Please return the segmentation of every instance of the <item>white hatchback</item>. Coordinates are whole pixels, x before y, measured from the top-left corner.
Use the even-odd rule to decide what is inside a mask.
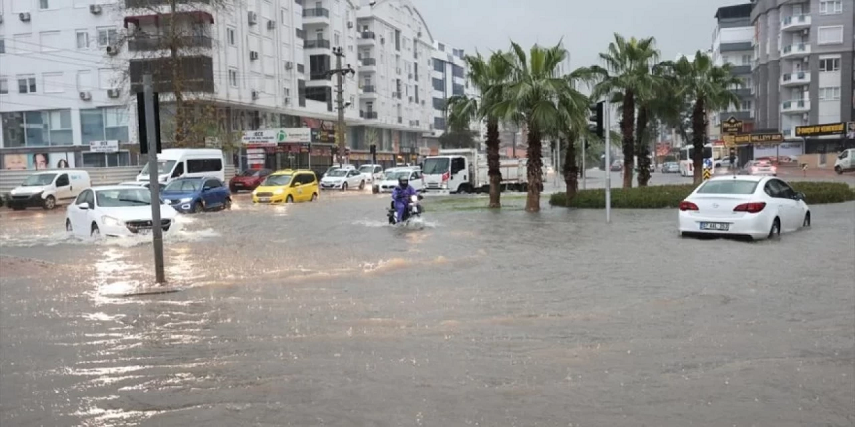
[[[82,191],[75,201],[67,207],[66,230],[77,236],[89,237],[112,236],[127,236],[139,234],[147,234],[153,229],[150,191],[144,187],[124,186],[105,186],[92,188]],[[171,206],[160,203],[161,225],[163,231],[169,230],[178,214]]]
[[[756,240],[779,235],[783,232],[791,232],[811,225],[810,209],[804,200],[804,194],[796,192],[784,181],[776,177],[739,175],[716,177],[703,183],[690,194],[679,206],[679,232],[683,235],[717,235],[746,236]]]

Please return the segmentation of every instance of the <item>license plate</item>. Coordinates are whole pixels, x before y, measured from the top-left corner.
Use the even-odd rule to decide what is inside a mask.
[[[151,233],[151,229],[140,229],[139,231],[138,229],[138,234],[141,235],[147,235]]]
[[[268,203],[270,200],[271,199],[266,197],[262,197],[257,200],[262,203]]]
[[[729,231],[729,223],[702,222],[701,221],[700,228],[701,230],[724,231]]]
[[[238,187],[242,187],[245,185],[241,183],[235,183],[235,186]]]

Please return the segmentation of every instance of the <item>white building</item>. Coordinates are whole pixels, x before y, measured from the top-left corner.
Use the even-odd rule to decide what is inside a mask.
[[[712,35],[712,58],[717,67],[729,63],[732,75],[741,79],[741,83],[731,88],[740,99],[739,106],[731,106],[723,111],[711,112],[708,118],[709,122],[709,136],[712,140],[720,138],[720,124],[732,117],[742,121],[745,132],[749,132],[753,129],[752,80],[751,69],[754,58],[754,51],[752,46],[754,34],[754,28],[750,23],[751,3],[746,4],[723,7],[719,8],[715,16],[717,23]]]
[[[444,134],[447,128],[447,115],[446,106],[450,98],[454,96],[463,96],[474,97],[478,95],[473,86],[469,84],[467,77],[468,68],[464,59],[465,55],[463,50],[448,46],[441,42],[435,41],[432,52],[431,91],[432,101],[431,136],[438,137]]]

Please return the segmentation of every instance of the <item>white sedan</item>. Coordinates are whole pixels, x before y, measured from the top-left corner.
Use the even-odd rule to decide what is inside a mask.
[[[703,183],[690,194],[679,206],[679,232],[683,235],[715,235],[746,236],[756,240],[778,236],[783,232],[791,232],[811,225],[810,209],[804,200],[806,195],[795,191],[784,181],[776,177],[739,175],[715,177]]]
[[[344,191],[348,190],[350,188],[357,188],[361,190],[365,188],[366,180],[358,170],[354,169],[336,169],[329,172],[321,179],[320,186],[322,190],[337,189]]]
[[[77,236],[89,237],[112,236],[127,236],[139,234],[148,234],[153,228],[152,219],[150,191],[144,187],[126,186],[106,186],[91,188],[83,191],[67,209],[66,220],[66,230]],[[168,231],[178,214],[171,206],[160,204],[162,230]]]
[[[371,164],[366,164],[359,167],[359,171],[365,179],[367,183],[371,184],[383,178],[383,169],[381,165]]]
[[[421,171],[416,169],[402,168],[398,168],[394,170],[387,170],[385,174],[384,179],[376,184],[378,192],[383,193],[392,192],[399,184],[398,180],[403,177],[407,178],[409,181],[409,185],[418,191],[424,191],[424,184]]]

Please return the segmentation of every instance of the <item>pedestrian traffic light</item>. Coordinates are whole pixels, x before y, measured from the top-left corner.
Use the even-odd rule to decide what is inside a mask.
[[[605,103],[601,101],[595,104],[591,104],[589,107],[591,114],[589,117],[589,128],[591,132],[596,134],[599,138],[603,138],[605,134],[604,129],[604,105]]]

